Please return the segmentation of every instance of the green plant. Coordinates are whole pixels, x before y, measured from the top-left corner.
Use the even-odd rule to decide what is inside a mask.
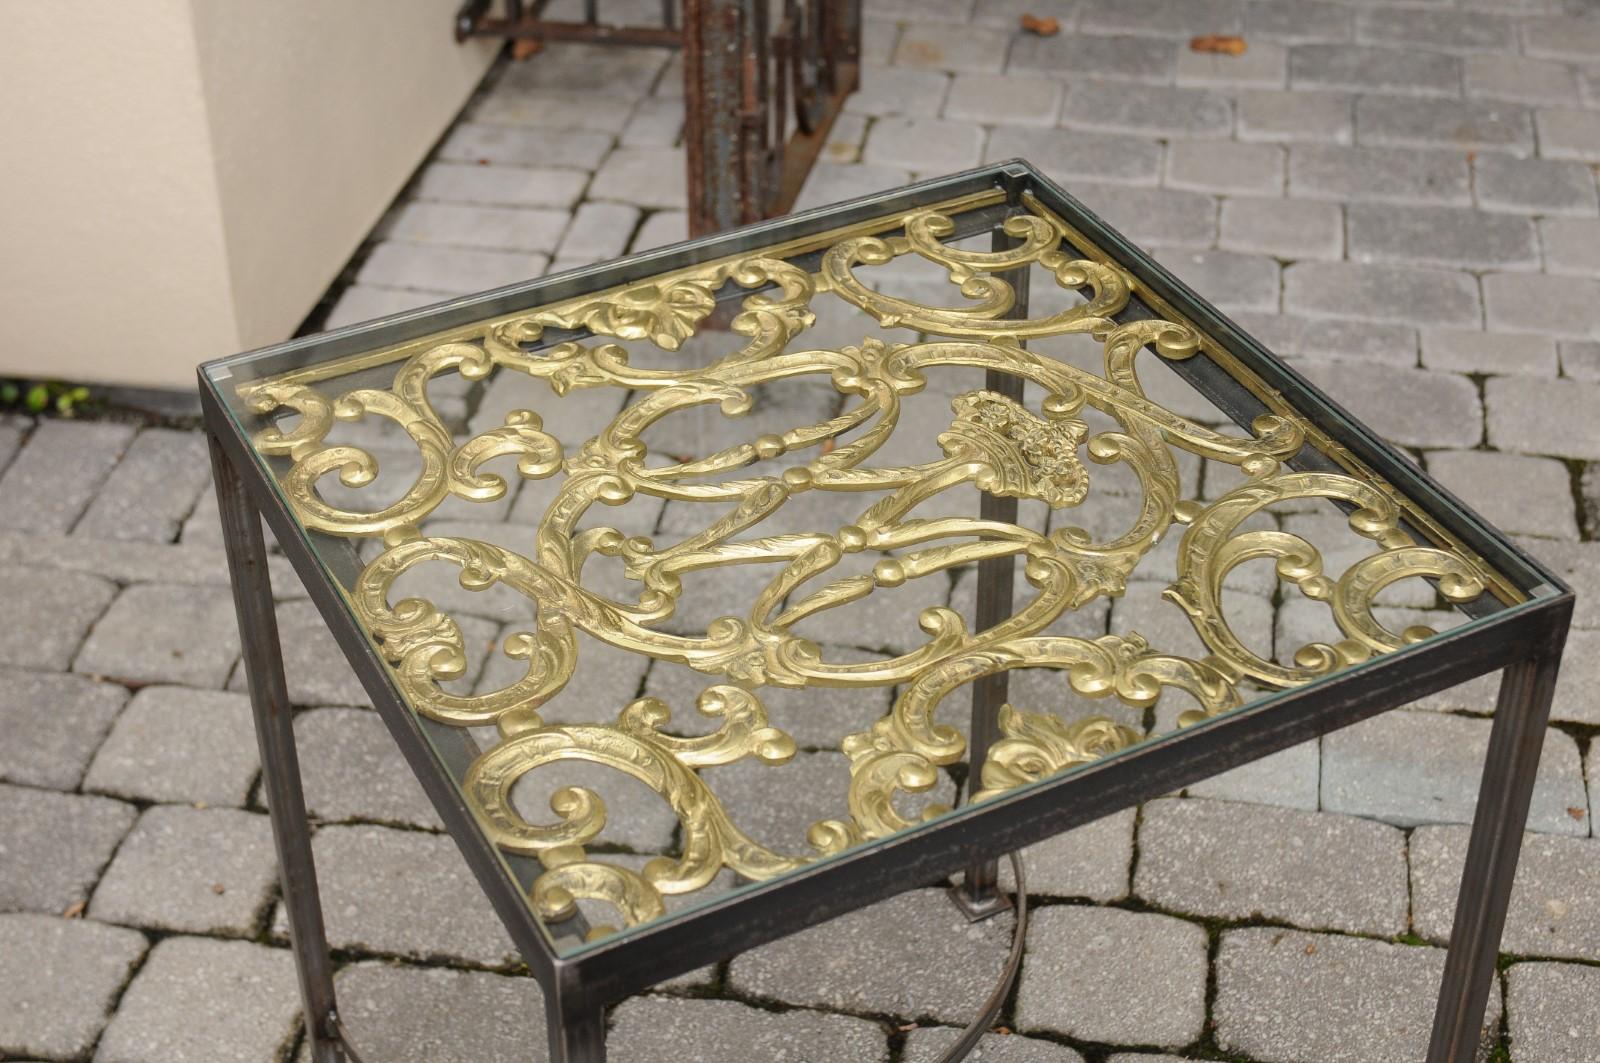
[[[59,416],[70,418],[92,400],[88,387],[51,381],[0,380],[0,409],[19,409],[34,414],[54,413]]]

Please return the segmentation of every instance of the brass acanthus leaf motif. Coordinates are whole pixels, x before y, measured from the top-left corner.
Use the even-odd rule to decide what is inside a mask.
[[[1141,357],[1176,364],[1216,349],[1193,325],[1143,313],[1159,299],[1043,208],[1018,209],[1002,222],[1013,246],[988,252],[950,246],[960,213],[954,206],[891,217],[763,254],[734,256],[239,387],[245,406],[263,419],[253,443],[275,466],[285,499],[308,530],[361,542],[365,566],[347,589],[351,605],[418,715],[486,741],[462,788],[495,845],[542,861],[528,901],[550,923],[570,919],[582,900],[607,904],[624,927],[662,917],[665,897],[701,890],[722,870],[760,881],[944,812],[936,803],[908,813],[902,797],[928,793],[968,751],[961,732],[935,718],[946,698],[984,676],[1028,668],[1060,673],[1062,704],[1003,709],[1000,739],[970,772],[980,801],[1121,750],[1144,736],[1105,717],[1068,718],[1066,699],[1110,698],[1139,709],[1176,690],[1193,702],[1177,719],[1185,727],[1240,705],[1242,682],[1284,689],[1428,635],[1429,628],[1388,629],[1375,610],[1378,594],[1399,580],[1429,579],[1451,603],[1481,596],[1491,574],[1463,549],[1415,541],[1392,489],[1350,474],[1289,470],[1315,426],[1276,406],[1242,433],[1225,434],[1164,407],[1147,395],[1135,365]],[[759,691],[764,687],[900,688],[887,714],[842,740],[852,776],[833,813],[811,826],[808,852],[779,853],[748,836],[700,772],[745,760],[772,767],[776,788],[796,742],[768,719]],[[1008,556],[1027,577],[1011,616],[982,632],[942,603],[917,612],[925,640],[894,655],[836,661],[806,630],[850,630],[854,604],[947,581],[950,572]],[[555,789],[548,817],[532,817],[511,800],[518,781],[556,762],[595,763],[654,790],[680,823],[678,850],[632,869],[600,852],[607,815],[601,792],[584,786]],[[1089,640],[1044,633],[1061,615],[1122,591],[1173,526],[1184,526],[1169,600],[1186,615],[1209,652],[1200,660],[1159,652],[1133,631]],[[715,729],[692,737],[672,731],[668,704],[651,696],[610,708],[611,723],[561,723],[560,708],[593,640],[705,675],[696,707]],[[457,621],[428,599],[396,595],[407,573],[425,565],[454,566],[467,592],[509,588],[533,603],[532,617],[499,640],[519,674],[498,689],[453,693],[475,652]],[[535,399],[460,442],[429,400],[429,385],[451,373],[473,383],[508,376],[543,381],[552,402],[579,390],[614,389],[618,413],[567,440],[546,429]],[[1223,582],[1239,564],[1267,558],[1286,589],[1327,606],[1341,637],[1297,648],[1285,663],[1246,645],[1227,620]],[[940,506],[954,492],[973,489],[1088,513],[1095,504],[1088,464],[1131,472],[1137,493],[1130,522],[1115,534],[1092,534],[1058,513],[1047,532]],[[701,454],[652,453],[653,428],[716,409],[736,428],[766,390],[821,384],[839,398],[807,424],[768,424]],[[889,459],[907,400],[946,374],[976,370],[1023,379],[1041,399],[1035,409],[987,389],[956,393],[936,458],[915,465]],[[554,495],[517,550],[459,535],[432,534],[423,522],[449,498],[491,503],[521,481],[550,480]],[[1305,538],[1259,523],[1275,505],[1312,499],[1340,505],[1373,551],[1336,574]],[[331,474],[358,494],[386,474],[374,453],[337,435],[348,423],[382,428],[416,449],[421,470],[364,510],[331,503],[320,490]],[[942,267],[959,305],[931,306],[877,289],[856,272],[907,256]],[[686,588],[733,570],[762,573],[751,602],[685,631]],[[859,309],[900,334],[808,348],[819,300]],[[723,300],[730,312],[704,365],[659,369],[615,340],[680,352]],[[1207,504],[1182,495],[1178,458],[1184,454],[1243,473],[1242,485]],[[667,502],[680,526],[670,541],[622,533],[604,515],[635,500]],[[1104,368],[1094,372],[1024,348],[1027,338],[1071,335],[1099,346]],[[1065,295],[1054,312],[1022,318],[1010,279],[1024,268]],[[775,530],[773,523],[809,503],[833,515]],[[591,577],[601,562],[621,571],[621,584]],[[1114,426],[1090,433],[1087,410]],[[322,391],[345,377],[361,386]]]
[[[993,745],[981,773],[982,788],[974,794],[974,801],[987,800],[1011,789],[1037,781],[1073,766],[1089,763],[1134,744],[1144,738],[1141,733],[1104,717],[1092,716],[1068,723],[1050,714],[1022,712],[1007,704],[1000,708],[999,727],[1004,737]]]
[[[950,430],[938,439],[947,453],[953,456],[965,445],[971,446],[990,461],[991,469],[977,478],[976,485],[989,493],[1004,496],[1038,498],[1056,509],[1080,504],[1089,491],[1089,474],[1076,454],[1088,432],[1083,420],[1069,416],[1046,422],[1008,397],[987,390],[960,395],[951,402],[957,416]]]

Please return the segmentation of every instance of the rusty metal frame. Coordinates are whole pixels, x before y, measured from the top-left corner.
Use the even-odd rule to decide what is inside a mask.
[[[771,23],[768,0],[684,0],[681,27],[675,17],[675,0],[663,0],[663,26],[616,25],[600,21],[598,0],[586,0],[583,22],[542,19],[545,1],[506,0],[503,15],[491,16],[492,0],[467,0],[455,18],[456,41],[481,38],[529,41],[554,40],[684,49],[685,148],[687,157],[688,229],[695,237],[788,213],[847,99],[860,82],[861,0],[783,0],[777,24]]]

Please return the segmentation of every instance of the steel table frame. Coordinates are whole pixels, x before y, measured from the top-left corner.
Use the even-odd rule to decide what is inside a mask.
[[[554,1063],[596,1063],[604,1059],[606,1006],[657,983],[966,868],[979,905],[995,894],[992,867],[998,856],[1489,672],[1503,671],[1427,1063],[1470,1063],[1476,1050],[1574,598],[1570,589],[1386,444],[1029,165],[1014,160],[797,215],[263,349],[202,367],[200,387],[289,924],[314,1063],[346,1060],[321,912],[261,524],[264,517],[544,992]],[[1203,327],[1264,382],[1290,395],[1300,412],[1518,585],[1527,600],[1316,682],[1274,694],[1190,729],[1148,740],[1121,754],[977,805],[964,806],[938,820],[564,956],[556,952],[412,714],[391,684],[387,667],[328,579],[313,547],[207,375],[243,358],[268,360],[275,372],[859,221],[997,187],[1014,203],[1031,194],[1116,255],[1120,264]],[[1172,367],[1243,426],[1264,407],[1216,366],[1195,358]],[[983,568],[980,598],[1009,593],[1010,559]],[[975,692],[974,712],[981,720],[1004,695],[992,687]]]

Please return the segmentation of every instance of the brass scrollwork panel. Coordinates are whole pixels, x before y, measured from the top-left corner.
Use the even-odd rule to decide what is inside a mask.
[[[1470,554],[1413,539],[1391,489],[1352,475],[1289,469],[1312,433],[1287,409],[1259,418],[1248,433],[1223,433],[1154,402],[1140,380],[1140,356],[1174,364],[1208,351],[1209,341],[1185,321],[1130,317],[1135,280],[1041,209],[1008,217],[1009,251],[976,251],[944,242],[956,229],[953,206],[884,220],[832,237],[813,274],[787,259],[794,247],[720,261],[408,345],[389,386],[336,391],[337,367],[240,385],[241,400],[267,421],[254,445],[286,463],[279,486],[307,529],[371,544],[349,599],[416,713],[490,737],[462,784],[493,843],[543,864],[529,901],[545,921],[569,919],[582,901],[607,904],[623,926],[661,917],[669,897],[702,891],[721,871],[764,880],[944,812],[938,803],[909,814],[904,795],[928,795],[968,750],[961,731],[935,717],[952,695],[985,675],[1031,668],[1060,672],[1063,699],[1111,699],[1136,711],[1177,690],[1191,705],[1177,720],[1188,726],[1243,703],[1255,690],[1288,688],[1427,636],[1428,628],[1389,629],[1375,611],[1381,591],[1401,580],[1430,579],[1450,603],[1476,599],[1494,579]],[[754,839],[700,773],[739,762],[777,768],[796,755],[795,739],[770,721],[763,688],[898,688],[888,713],[840,742],[851,776],[831,815],[812,824],[805,845],[787,852]],[[943,604],[921,611],[921,643],[872,660],[839,660],[796,629],[819,620],[848,624],[852,605],[985,559],[1017,557],[1029,586],[1009,618],[980,632]],[[982,800],[1138,743],[1145,732],[1102,715],[1068,718],[1057,704],[1004,708],[1001,739],[971,772],[972,800]],[[555,790],[547,822],[533,822],[511,797],[516,784],[549,764],[597,763],[656,792],[680,825],[677,850],[632,869],[596,850],[608,820],[603,795],[583,785]],[[547,710],[583,669],[588,639],[703,674],[697,709],[717,729],[693,738],[676,732],[668,704],[649,696],[615,706],[611,722],[562,723]],[[475,382],[513,373],[546,382],[553,397],[606,388],[628,396],[619,413],[576,438],[559,438],[535,410],[513,409],[499,424],[459,441],[428,398],[428,383],[450,373]],[[432,601],[395,590],[415,568],[452,565],[467,592],[503,587],[531,602],[533,618],[500,645],[520,674],[496,689],[467,694],[452,686],[470,655],[461,624]],[[1049,632],[1062,616],[1123,591],[1158,544],[1177,536],[1176,574],[1165,594],[1206,648],[1200,657],[1163,651],[1135,632],[1084,639]],[[1341,637],[1268,656],[1251,649],[1230,624],[1223,586],[1235,568],[1269,561],[1283,591],[1325,605]],[[738,419],[761,389],[804,384],[838,395],[830,412],[694,455],[652,454],[646,433],[703,406]],[[1098,538],[1066,520],[1049,532],[961,512],[946,501],[965,489],[1031,501],[1058,512],[1090,508],[1109,468],[1121,466],[1137,486],[1136,516],[1125,530]],[[955,393],[933,459],[910,465],[883,457],[912,399],[941,374],[974,369],[1020,377],[1042,397],[1024,404],[984,388]],[[551,499],[516,549],[423,527],[447,499],[486,504],[505,497],[520,482],[550,481]],[[335,442],[339,424],[383,422],[417,450],[420,471],[368,512],[330,503],[321,490],[328,477],[360,489],[381,476],[377,458],[361,446]],[[1341,505],[1371,554],[1335,573],[1305,537],[1261,525],[1262,515],[1313,499]],[[685,631],[686,583],[737,567],[762,574],[746,608]],[[884,292],[870,270],[909,256],[941,268],[962,300],[937,307]],[[731,294],[739,303],[707,364],[672,371],[633,365],[626,343],[680,352]],[[607,508],[648,498],[706,516],[671,543],[607,524]],[[812,344],[817,309],[828,303],[860,309],[884,331],[845,345]],[[1178,456],[1237,468],[1243,484],[1207,502],[1186,496]],[[1026,318],[1006,277],[1025,267],[1069,298],[1065,309]],[[1094,372],[1026,349],[1027,339],[1069,335],[1097,345],[1101,368]],[[823,526],[769,530],[766,522],[800,499],[850,516]],[[593,579],[600,563],[616,566],[622,581]],[[368,381],[382,357],[352,359]],[[549,329],[578,337],[539,347]]]

